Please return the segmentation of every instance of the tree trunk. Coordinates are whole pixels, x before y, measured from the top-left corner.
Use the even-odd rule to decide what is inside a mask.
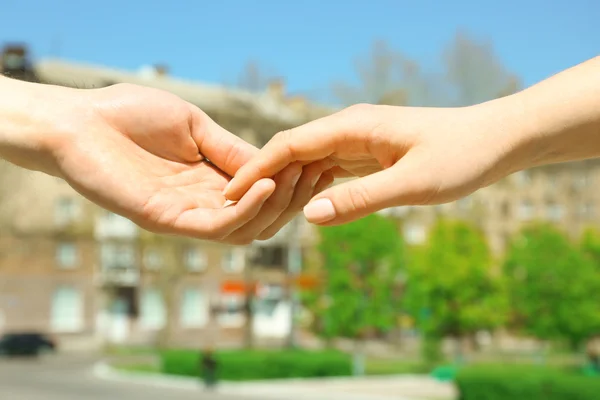
[[[246,293],[245,306],[246,322],[244,340],[244,346],[249,349],[254,348],[253,316],[253,307],[252,307],[254,295],[254,287],[252,270],[252,266],[247,256],[246,257],[246,264],[244,270],[244,277]]]
[[[172,335],[173,329],[176,322],[174,306],[174,294],[172,288],[168,287],[165,287],[161,290],[164,301],[165,313],[165,325],[160,331],[157,338],[157,347],[160,349],[166,349],[170,346]]]
[[[366,371],[366,364],[365,343],[364,339],[360,338],[354,340],[354,346],[352,362],[353,376],[364,376]]]

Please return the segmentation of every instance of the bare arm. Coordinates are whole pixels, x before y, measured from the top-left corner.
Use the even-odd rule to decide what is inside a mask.
[[[46,107],[45,104],[54,104],[62,102],[65,111],[69,109],[74,110],[74,99],[66,96],[66,92],[63,88],[34,84],[10,79],[0,75],[0,157],[19,166],[29,169],[41,171],[54,175],[58,173],[53,151],[58,145],[57,141],[62,137],[61,128],[57,123],[60,119],[60,115],[53,115],[52,107]]]
[[[599,56],[554,76],[514,96],[516,101],[522,105],[524,111],[523,116],[524,135],[530,136],[532,143],[539,147],[535,157],[530,161],[531,166],[592,158],[600,156],[600,56]]]
[[[277,135],[260,153],[238,171],[225,192],[228,199],[239,199],[257,179],[273,175],[292,162],[312,162],[320,159],[334,161],[335,170],[361,178],[334,187],[315,196],[305,209],[305,214],[310,221],[321,224],[332,225],[350,221],[387,207],[407,205],[436,204],[453,201],[516,171],[539,165],[596,157],[600,156],[600,58],[594,58],[517,94],[470,107],[458,108],[420,108],[362,105],[354,106],[332,115]]]

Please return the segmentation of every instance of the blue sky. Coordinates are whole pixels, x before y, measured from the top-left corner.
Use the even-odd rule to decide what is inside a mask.
[[[234,81],[243,64],[249,59],[258,60],[268,69],[286,77],[289,92],[310,94],[325,90],[333,80],[354,81],[353,61],[361,54],[366,53],[374,39],[385,39],[394,47],[432,69],[439,61],[439,54],[458,29],[463,29],[477,37],[492,41],[498,54],[510,70],[516,73],[529,85],[565,68],[600,54],[600,0],[546,0],[489,2],[470,0],[459,1],[343,0],[254,0],[195,0],[99,0],[2,0],[0,11],[0,42],[21,41],[29,43],[37,58],[58,56],[65,59],[135,70],[146,64],[164,62],[170,65],[172,74],[180,77],[217,83]]]

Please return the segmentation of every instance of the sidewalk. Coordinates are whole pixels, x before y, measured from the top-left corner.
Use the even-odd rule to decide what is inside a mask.
[[[456,398],[455,388],[450,384],[436,381],[427,376],[415,375],[351,378],[305,379],[297,379],[275,380],[256,382],[222,382],[217,389],[218,393],[231,396],[238,396],[247,398],[282,400],[280,399],[297,400],[395,400],[452,400]],[[94,375],[100,379],[124,382],[149,386],[186,390],[201,390],[200,380],[193,378],[118,371],[103,362],[94,366]]]

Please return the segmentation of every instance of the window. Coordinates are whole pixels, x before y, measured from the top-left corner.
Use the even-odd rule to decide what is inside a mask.
[[[134,246],[130,243],[123,243],[107,242],[101,244],[100,255],[102,268],[107,269],[113,268],[118,269],[135,268],[135,263],[136,259]]]
[[[83,298],[80,292],[75,288],[71,286],[59,286],[53,293],[51,304],[51,329],[56,332],[76,332],[81,330],[84,326],[83,311]]]
[[[181,312],[180,317],[181,325],[186,328],[201,327],[207,324],[209,312],[209,305],[207,297],[200,289],[188,288],[183,293],[181,300]]]
[[[138,232],[138,226],[128,219],[117,214],[105,210],[105,212],[101,214],[95,227],[95,233],[98,238],[132,238],[136,236]]]
[[[253,263],[265,267],[280,267],[286,265],[287,252],[285,246],[270,245],[272,246],[263,246],[256,248],[256,254],[253,255]]]
[[[141,308],[141,325],[147,329],[160,329],[164,327],[166,320],[166,310],[163,297],[159,290],[151,288],[142,291]]]
[[[57,225],[64,225],[68,224],[72,222],[76,219],[77,215],[77,204],[74,198],[66,197],[62,197],[57,199],[55,205],[55,221]]]
[[[525,170],[526,171],[521,171],[516,173],[515,175],[515,179],[518,185],[522,187],[525,186],[529,185],[533,182],[532,181],[531,171]]]
[[[56,249],[56,261],[60,268],[68,269],[75,268],[78,262],[78,258],[77,249],[74,243],[68,242],[59,243]]]
[[[426,230],[424,225],[420,223],[406,223],[403,229],[403,235],[407,244],[414,245],[423,244],[426,239]]]
[[[552,202],[547,205],[547,218],[552,221],[558,221],[562,218],[563,214],[563,209],[561,205],[553,202]]]
[[[532,203],[528,200],[522,200],[519,205],[519,219],[522,220],[530,220],[533,218],[534,214],[534,208]]]
[[[154,248],[147,248],[144,252],[144,264],[147,269],[154,270],[160,269],[160,268],[163,263],[163,259],[162,255],[158,249]]]
[[[225,272],[230,273],[235,273],[240,272],[244,269],[246,253],[245,248],[237,247],[239,248],[234,248],[227,251],[223,254],[222,263],[222,268]],[[269,249],[270,247],[264,247]]]
[[[184,250],[184,263],[187,269],[191,271],[201,271],[207,268],[207,264],[208,264],[206,255],[202,251],[195,247],[189,247]]]
[[[464,197],[466,198],[459,199],[456,203],[459,210],[464,212],[469,210],[471,208],[472,204],[472,199],[469,197]]]
[[[578,213],[581,217],[586,218],[593,218],[594,214],[594,206],[591,202],[587,202],[579,205]]]
[[[218,321],[221,326],[228,327],[242,327],[245,322],[245,298],[243,295],[231,294],[224,294],[221,298],[221,311],[219,314]]]

